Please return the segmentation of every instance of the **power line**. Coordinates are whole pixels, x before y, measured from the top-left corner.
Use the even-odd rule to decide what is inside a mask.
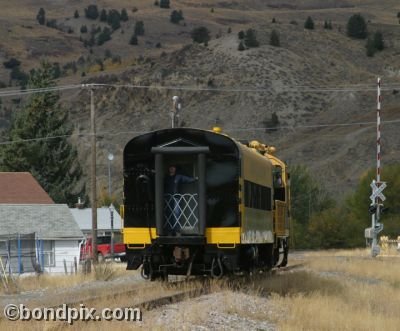
[[[59,91],[74,89],[81,88],[81,85],[66,85],[62,86],[57,86],[42,88],[25,89],[21,90],[13,90],[1,91],[0,89],[0,97],[5,97],[16,96],[33,94],[38,93],[43,93]]]
[[[320,86],[294,85],[281,88],[277,91],[273,86],[253,88],[251,87],[216,88],[191,86],[153,85],[114,84],[89,83],[91,84],[77,84],[56,86],[52,87],[15,90],[10,90],[0,91],[0,97],[20,96],[38,93],[42,93],[60,91],[83,88],[103,87],[140,89],[155,90],[170,90],[181,91],[204,92],[237,93],[262,93],[274,91],[281,93],[284,92],[314,93],[337,92],[364,92],[375,91],[375,87],[370,84],[363,84],[328,86]],[[388,84],[381,88],[381,90],[387,90],[400,89],[400,84],[392,85]]]
[[[267,127],[249,128],[232,128],[224,129],[224,131],[248,131],[267,130],[290,129],[316,128],[323,127],[338,127],[345,126],[366,125],[375,124],[375,122],[354,122],[350,123],[341,123],[308,125],[286,126],[266,128]],[[32,138],[15,140],[11,141],[6,141],[0,142],[0,145],[5,145],[17,143],[40,141],[63,138],[68,138],[76,136],[80,137],[91,136],[93,135],[88,132],[81,132],[79,133],[74,133],[70,135],[49,136],[45,137]],[[128,134],[144,134],[150,131],[135,131],[129,130],[127,131],[110,131],[98,132],[95,134],[97,137],[108,136],[112,136]],[[382,124],[387,124],[400,123],[400,118],[395,120],[385,121],[381,121]]]
[[[305,125],[289,126],[291,125],[283,126],[271,127],[267,128],[263,127],[245,128],[226,128],[223,130],[228,131],[247,131],[270,130],[290,129],[307,128],[313,128],[336,127],[343,127],[361,125],[367,125],[376,124],[376,122],[352,122],[350,123],[343,123],[323,124]],[[381,123],[385,124],[400,123],[400,119],[396,119],[396,120],[385,121],[381,121]]]

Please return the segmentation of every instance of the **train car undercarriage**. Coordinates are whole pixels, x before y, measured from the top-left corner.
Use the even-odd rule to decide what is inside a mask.
[[[142,266],[141,271],[142,278],[153,280],[159,279],[166,280],[170,274],[188,276],[193,275],[210,276],[217,279],[225,275],[234,274],[241,274],[251,272],[258,270],[269,270],[274,267],[282,267],[287,265],[288,257],[288,247],[287,238],[277,239],[278,245],[268,244],[237,245],[230,248],[221,248],[216,245],[188,245],[184,246],[170,245],[162,245],[154,244],[142,250],[131,250],[127,252],[128,264],[127,269],[135,270]]]

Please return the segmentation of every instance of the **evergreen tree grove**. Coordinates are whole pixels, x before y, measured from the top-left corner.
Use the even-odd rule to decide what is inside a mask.
[[[72,132],[72,127],[67,124],[67,112],[58,106],[59,96],[56,92],[34,93],[20,112],[18,111],[12,121],[8,134],[8,139],[14,143],[2,146],[0,150],[0,163],[2,171],[23,171],[30,172],[38,181],[44,189],[56,203],[67,203],[71,205],[76,202],[78,196],[84,198],[84,186],[80,185],[81,169],[77,159],[77,150],[67,141]],[[41,68],[31,71],[29,82],[29,88],[42,88],[55,86],[53,78],[53,67],[48,63],[42,63]]]

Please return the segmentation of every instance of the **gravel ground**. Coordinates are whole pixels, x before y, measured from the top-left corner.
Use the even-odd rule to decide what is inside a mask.
[[[147,312],[143,312],[143,317],[142,328],[146,328],[169,330],[191,330],[195,331],[210,330],[277,330],[276,322],[285,312],[279,311],[268,298],[259,297],[238,292],[223,291],[178,303],[169,305],[153,311]]]

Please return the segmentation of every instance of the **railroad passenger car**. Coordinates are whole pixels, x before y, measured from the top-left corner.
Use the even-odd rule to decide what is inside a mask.
[[[217,278],[229,273],[240,273],[260,268],[268,269],[278,265],[286,265],[288,254],[288,241],[290,233],[290,198],[288,173],[285,163],[273,155],[275,149],[256,142],[239,142],[220,132],[219,127],[211,131],[190,128],[175,128],[155,131],[138,136],[129,141],[125,147],[123,156],[124,178],[124,202],[121,212],[123,219],[123,240],[126,245],[127,269],[137,269],[142,266],[142,276],[153,280],[159,277],[164,278],[170,274],[191,275],[210,275]],[[172,192],[168,187],[171,166],[176,169],[176,174],[189,180],[176,182],[176,190]]]

